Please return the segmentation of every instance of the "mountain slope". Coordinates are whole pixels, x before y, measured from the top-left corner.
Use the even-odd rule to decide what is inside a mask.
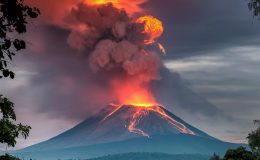
[[[170,70],[165,67],[161,67],[160,73],[162,78],[160,81],[154,81],[152,84],[152,90],[153,94],[156,98],[157,101],[161,104],[167,107],[170,111],[174,113],[178,113],[178,116],[183,117],[185,117],[192,120],[196,119],[196,115],[202,115],[209,119],[216,117],[227,120],[230,120],[231,117],[228,117],[224,112],[220,110],[214,105],[209,102],[203,97],[202,97],[190,89],[186,82],[184,81],[178,73],[174,72],[170,72]],[[186,116],[182,115],[183,112],[187,112]],[[193,116],[187,117],[187,115],[195,115]]]
[[[73,128],[51,139],[41,143],[32,146],[28,148],[24,149],[24,151],[40,151],[54,149],[70,148],[71,147],[85,146],[102,143],[106,143],[111,142],[120,141],[132,138],[142,137],[143,135],[129,131],[128,127],[131,122],[132,117],[136,111],[136,108],[131,106],[123,106],[112,115],[110,117],[106,117],[116,108],[113,106],[107,106],[107,109],[103,110],[100,114],[89,118]],[[176,134],[183,133],[179,130],[176,127],[169,123],[169,121],[156,112],[145,109],[145,115],[139,119],[135,127],[151,136],[156,135],[163,135]],[[205,138],[214,139],[214,138],[188,124],[178,117],[173,114],[162,107],[158,107],[157,109],[161,109],[165,113],[171,118],[179,123],[183,125],[189,130],[193,132],[197,135]]]
[[[82,159],[99,157],[101,156],[118,154],[134,152],[144,152],[155,153],[157,152],[169,154],[192,154],[211,155],[215,153],[222,155],[227,151],[225,150],[232,148],[236,148],[243,144],[236,144],[228,143],[217,140],[210,139],[197,136],[190,135],[184,134],[174,134],[170,135],[165,135],[155,136],[151,138],[147,138],[143,137],[138,138],[130,139],[123,141],[99,144],[88,146],[75,147],[71,148],[52,150],[25,152],[20,152],[15,155],[20,157],[31,158],[39,160],[55,160],[59,158],[61,159],[80,158]]]
[[[215,138],[210,136],[196,128],[188,124],[161,106],[141,107],[126,105],[115,108],[116,107],[111,105],[97,115],[88,119],[71,129],[49,140],[32,146],[19,151],[16,155],[23,157],[46,160],[53,160],[59,158],[65,159],[72,158],[90,158],[114,154],[117,154],[133,152],[157,152],[171,154],[193,154],[212,155],[213,153],[224,154],[225,151],[230,148],[235,148],[242,145],[223,142]],[[129,126],[131,126],[132,122],[135,122],[132,127],[136,130],[129,130]],[[141,134],[145,132],[148,136]],[[133,121],[133,117],[135,117],[135,121]],[[136,117],[137,114],[140,117]]]

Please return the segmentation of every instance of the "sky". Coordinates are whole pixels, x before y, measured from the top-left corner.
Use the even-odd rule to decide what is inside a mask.
[[[166,0],[162,1],[151,0],[141,6],[148,12],[153,14],[164,22],[165,32],[159,41],[165,45],[168,56],[162,57],[165,65],[173,74],[178,74],[188,88],[215,106],[218,111],[233,119],[232,121],[224,120],[203,111],[203,107],[198,112],[196,107],[190,108],[191,112],[186,112],[185,107],[174,113],[191,124],[219,139],[231,142],[246,142],[246,136],[253,127],[252,120],[259,119],[260,111],[260,80],[260,53],[260,32],[259,27],[260,23],[247,8],[247,2],[243,0],[217,0],[199,0],[195,2],[188,0]],[[104,99],[107,91],[102,90],[102,86],[89,85],[95,75],[91,74],[84,59],[84,55],[70,47],[67,42],[69,31],[55,24],[60,23],[56,18],[65,11],[59,9],[56,15],[50,14],[49,10],[57,4],[50,5],[50,1],[39,0],[40,9],[43,8],[41,17],[38,22],[31,22],[27,34],[22,36],[28,41],[28,49],[23,53],[19,53],[15,58],[13,67],[17,75],[14,80],[1,80],[0,92],[15,102],[18,120],[32,126],[31,134],[28,140],[20,140],[16,148],[20,148],[46,140],[72,127],[100,109],[93,99],[100,100],[92,95],[93,90]],[[193,110],[202,114],[192,115]],[[70,0],[67,0],[64,4],[69,4]]]

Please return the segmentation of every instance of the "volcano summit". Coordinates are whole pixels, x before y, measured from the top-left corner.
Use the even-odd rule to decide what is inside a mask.
[[[143,136],[150,137],[150,135],[154,133],[149,128],[151,127],[144,127],[147,126],[155,126],[151,128],[155,128],[157,130],[158,126],[160,131],[160,132],[164,133],[164,130],[175,133],[177,132],[186,134],[190,134],[195,135],[195,133],[189,129],[183,124],[177,121],[173,116],[169,115],[165,109],[161,106],[153,105],[155,106],[140,106],[128,105],[124,105],[122,106],[116,106],[115,105],[116,109],[110,113],[109,114],[109,115],[105,117],[104,121],[109,118],[114,114],[118,114],[116,113],[121,111],[119,110],[123,110],[127,113],[126,114],[130,115],[127,119],[123,119],[123,121],[128,122],[129,122],[128,127],[129,132],[138,134]],[[163,121],[163,120],[168,122],[166,126],[161,126],[160,123],[163,124],[161,121]],[[149,116],[148,120],[145,118]]]
[[[42,159],[73,158],[72,157],[88,158],[101,156],[111,154],[134,152],[159,152],[173,154],[181,154],[185,153],[190,154],[199,154],[210,155],[217,151],[220,155],[228,148],[233,148],[238,146],[240,144],[235,144],[223,142],[193,127],[164,108],[160,106],[142,106],[124,105],[120,106],[110,105],[98,114],[87,119],[73,128],[51,139],[46,141],[21,150],[18,154],[23,157]]]

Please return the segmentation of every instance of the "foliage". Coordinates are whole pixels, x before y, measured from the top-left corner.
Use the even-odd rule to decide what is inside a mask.
[[[253,12],[254,16],[259,17],[260,20],[260,0],[249,0],[248,6],[251,11]]]
[[[0,160],[21,160],[19,158],[6,154],[7,155],[0,156]]]
[[[257,125],[258,125],[256,130],[255,130],[250,133],[249,134],[247,138],[248,140],[249,146],[251,147],[252,151],[247,151],[245,147],[240,147],[236,149],[229,149],[226,153],[223,159],[224,160],[260,160],[260,120],[256,120],[253,122]],[[214,154],[210,160],[221,160],[221,159],[218,155]]]
[[[249,134],[247,138],[248,140],[249,145],[254,153],[259,157],[260,157],[260,122],[259,120],[255,120],[254,122],[257,126],[258,125],[256,130],[255,130],[250,133]]]
[[[0,123],[0,129],[1,127],[0,134],[0,143],[6,144],[9,146],[10,146],[14,147],[16,143],[16,139],[21,135],[22,137],[26,139],[28,137],[31,127],[26,125],[22,125],[21,123],[17,124],[15,123],[16,119],[16,116],[14,110],[14,103],[13,103],[6,98],[0,95],[0,118],[1,116]]]
[[[111,155],[98,158],[88,159],[89,160],[207,160],[210,158],[207,156],[193,154],[189,154],[173,155],[161,153],[127,153],[123,154]]]
[[[218,155],[214,153],[214,155],[209,159],[212,160],[221,160],[220,156],[218,156]]]
[[[252,152],[248,151],[247,151],[245,147],[240,147],[236,149],[229,149],[226,153],[223,159],[224,160],[256,160],[256,158],[253,154]]]
[[[12,34],[18,34],[25,33],[27,30],[27,19],[30,18],[37,18],[40,13],[39,9],[34,7],[32,8],[24,4],[23,0],[0,0],[0,71],[2,71],[2,73],[0,73],[0,78],[5,77],[9,77],[13,79],[15,75],[14,72],[9,69],[10,62],[13,60],[13,56],[15,56],[16,52],[26,48],[26,44],[24,40],[20,39],[13,39],[9,36]]]

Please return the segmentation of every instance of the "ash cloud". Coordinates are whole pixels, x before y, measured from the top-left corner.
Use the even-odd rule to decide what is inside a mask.
[[[72,120],[81,120],[92,114],[97,112],[103,107],[115,100],[115,96],[111,91],[111,84],[110,79],[113,77],[138,77],[142,83],[147,83],[151,81],[160,79],[158,70],[161,65],[160,59],[156,53],[146,50],[144,42],[147,35],[143,34],[143,24],[136,24],[130,16],[123,10],[118,9],[109,4],[96,7],[91,7],[80,2],[63,17],[62,23],[51,23],[47,26],[40,23],[38,28],[34,28],[28,39],[30,42],[30,38],[41,39],[36,46],[29,46],[29,51],[35,51],[37,46],[45,46],[34,55],[27,55],[27,61],[35,62],[32,66],[26,67],[28,70],[38,73],[31,77],[28,86],[21,87],[17,95],[27,91],[29,86],[39,86],[40,90],[34,87],[30,89],[30,93],[26,94],[29,97],[38,97],[33,100],[28,100],[28,102],[35,101],[36,106],[29,106],[26,108],[34,108],[43,114],[45,113],[54,118],[60,118],[65,117]]]
[[[111,4],[107,4],[95,6],[84,3],[80,3],[75,7],[73,8],[67,17],[67,22],[74,22],[77,27],[71,27],[71,32],[67,41],[72,48],[80,50],[83,54],[87,55],[90,66],[93,71],[98,72],[101,70],[109,72],[117,70],[122,71],[129,76],[135,76],[145,81],[157,80],[160,79],[158,72],[158,70],[161,64],[159,57],[154,53],[146,49],[145,39],[150,36],[144,32],[144,24],[136,23],[132,17],[130,17],[126,10],[117,8]]]

